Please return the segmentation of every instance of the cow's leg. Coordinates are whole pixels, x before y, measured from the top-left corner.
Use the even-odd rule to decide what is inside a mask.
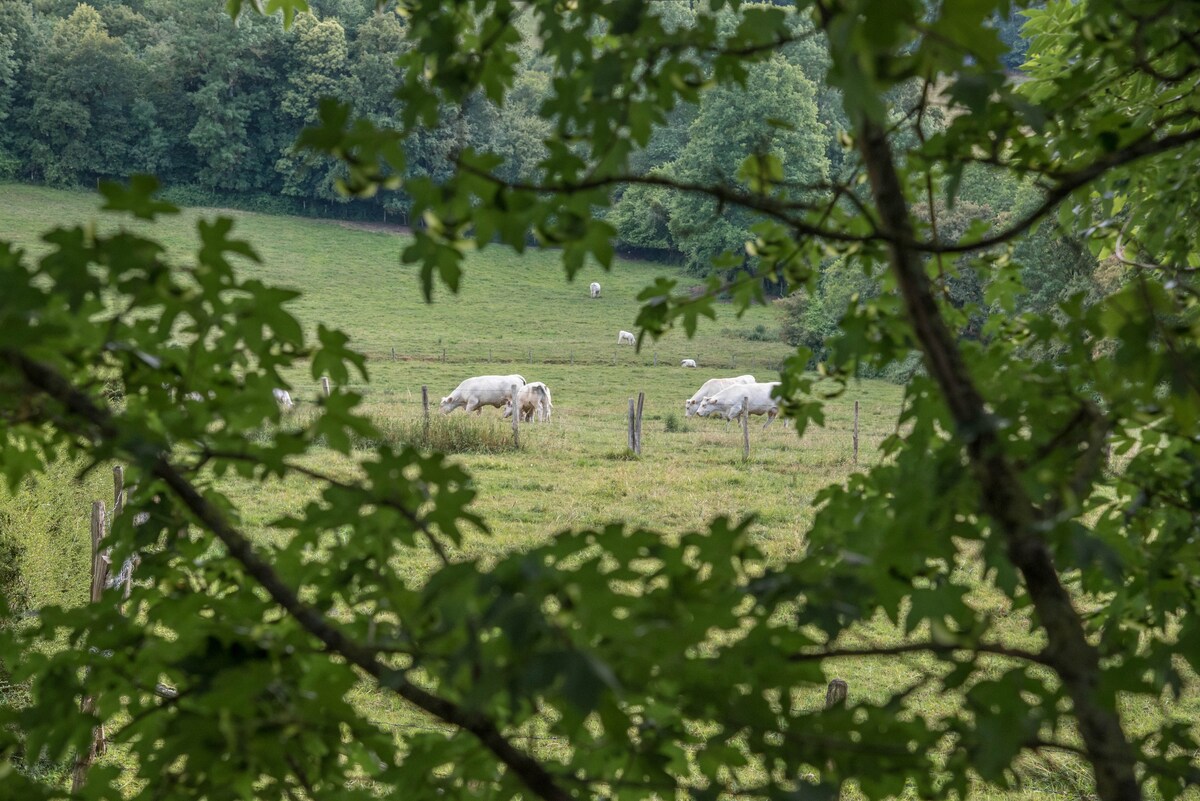
[[[777,410],[768,410],[767,415],[768,419],[766,423],[764,424],[763,429],[764,430],[773,423],[778,413]]]
[[[465,407],[465,413],[469,414],[472,412],[481,413],[481,406],[477,398],[472,398],[467,403]]]

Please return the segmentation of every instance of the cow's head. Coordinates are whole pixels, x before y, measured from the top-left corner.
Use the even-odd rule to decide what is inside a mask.
[[[511,417],[513,412],[513,402],[511,398],[506,401],[502,414],[502,419],[506,419]]]
[[[448,414],[458,407],[460,403],[454,400],[452,395],[441,398],[440,405],[440,411],[444,414]]]
[[[685,416],[688,417],[692,416],[696,413],[701,401],[690,398],[685,401]]]
[[[713,397],[703,397],[698,405],[695,414],[702,416],[707,416],[715,411],[712,403]]]

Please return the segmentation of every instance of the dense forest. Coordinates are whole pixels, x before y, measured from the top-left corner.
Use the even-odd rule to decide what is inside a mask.
[[[411,200],[403,187],[368,198],[349,198],[335,189],[345,165],[294,147],[299,131],[316,122],[321,97],[337,96],[381,128],[400,128],[404,102],[396,96],[397,60],[410,48],[404,18],[393,9],[376,10],[374,0],[323,0],[286,28],[279,17],[247,16],[234,23],[219,3],[180,3],[169,0],[22,0],[0,4],[0,180],[88,186],[137,173],[157,174],[176,203],[410,223]],[[782,180],[818,193],[842,177],[845,150],[838,136],[847,126],[840,98],[824,79],[830,63],[820,37],[800,36],[748,73],[744,88],[703,92],[699,104],[677,104],[631,164],[637,172],[691,182],[736,181],[742,161],[754,153],[783,153]],[[551,95],[552,68],[529,36],[519,50],[514,87],[501,107],[478,93],[461,107],[443,109],[441,124],[406,141],[406,178],[450,176],[454,154],[467,148],[503,157],[503,178],[536,175],[552,130],[538,111]],[[607,216],[626,255],[681,262],[699,277],[717,268],[754,270],[754,261],[742,254],[756,217],[750,212],[652,185],[636,185],[619,194]],[[1071,237],[1045,228],[1018,244],[1015,256],[1027,269],[1022,304],[1041,311],[1094,284],[1097,262]],[[882,290],[877,280],[832,259],[822,266],[819,290],[787,298],[781,336],[821,353],[854,294],[869,298]],[[944,233],[957,237],[975,221],[1018,217],[1038,197],[1034,188],[980,169],[966,171],[953,206],[935,210]],[[947,264],[946,291],[970,315],[961,333],[978,337],[988,307],[985,281],[967,268]],[[1024,45],[1016,18],[998,24],[1011,68],[1019,63]],[[697,18],[693,2],[660,3],[665,24],[686,27]],[[947,122],[932,113],[923,124],[931,134]],[[766,291],[785,295],[784,285]]]

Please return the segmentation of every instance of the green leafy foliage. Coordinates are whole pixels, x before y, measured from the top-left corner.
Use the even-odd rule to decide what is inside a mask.
[[[998,25],[1013,4],[989,0],[940,5],[859,0],[784,8],[715,3],[688,15],[673,4],[533,1],[527,23],[508,1],[408,2],[396,125],[325,102],[304,147],[346,161],[345,190],[387,190],[439,134],[456,128],[442,171],[406,172],[404,187],[423,225],[401,257],[418,266],[423,294],[459,288],[468,249],[535,242],[559,248],[566,277],[612,257],[615,193],[639,186],[670,210],[700,201],[694,221],[713,271],[698,294],[662,278],[643,290],[638,337],[699,326],[726,294],[739,309],[764,300],[764,278],[802,295],[792,316],[801,346],[782,368],[777,396],[799,431],[825,422],[821,404],[861,369],[899,369],[921,356],[882,462],[820,492],[800,557],[768,563],[749,539],[749,522],[718,517],[704,530],[669,536],[613,523],[489,561],[447,555],[467,527],[482,528],[469,475],[439,454],[388,443],[352,392],[336,392],[302,425],[285,428],[269,392],[294,365],[343,380],[367,369],[341,332],[322,326],[311,344],[286,307],[295,294],[238,277],[237,261],[258,257],[225,220],[200,225],[194,265],[169,265],[152,239],[79,227],[49,232],[50,253],[35,266],[11,247],[0,249],[0,450],[14,487],[62,457],[126,463],[146,525],[116,524],[112,560],[140,553],[139,582],[126,603],[43,609],[28,626],[0,628],[0,658],[31,691],[28,705],[0,707],[0,754],[65,762],[104,720],[130,754],[129,774],[146,797],[528,797],[831,797],[851,782],[865,798],[964,797],[976,787],[1016,790],[1032,758],[1065,753],[1088,769],[1089,791],[1105,801],[1195,792],[1196,721],[1159,717],[1148,732],[1130,732],[1121,709],[1196,694],[1200,376],[1194,180],[1200,124],[1188,82],[1200,69],[1189,32],[1200,24],[1194,4],[1168,2],[1144,17],[1108,0],[1051,2],[1031,13],[1026,81],[1007,80]],[[546,75],[538,108],[545,150],[506,172],[505,154],[469,143],[463,110],[482,97],[503,108],[533,37]],[[279,539],[252,545],[220,480],[229,473],[257,481],[293,474],[315,482],[315,500],[272,523]],[[818,36],[848,124],[838,175],[831,172],[815,86],[779,53]],[[904,682],[821,709],[820,690],[842,660],[924,655]],[[362,717],[346,698],[358,679],[428,714],[433,729],[398,741]],[[682,179],[649,162],[656,128],[682,103],[693,104]],[[1062,276],[1097,263],[1051,252],[1046,239],[1085,249],[1120,275],[1076,293]],[[162,210],[145,179],[108,193],[110,206],[146,216]],[[304,460],[316,444],[354,458],[346,476],[324,475]],[[64,797],[62,788],[26,770],[17,781],[33,797]],[[81,797],[112,797],[111,773],[95,772]],[[320,40],[305,56],[340,54],[332,26]],[[83,10],[68,22],[103,43],[96,21]],[[438,565],[423,582],[401,568],[423,558]],[[953,697],[936,716],[922,706],[923,692]],[[165,700],[152,689],[164,681],[179,691]],[[1020,285],[1055,286],[1030,297]]]

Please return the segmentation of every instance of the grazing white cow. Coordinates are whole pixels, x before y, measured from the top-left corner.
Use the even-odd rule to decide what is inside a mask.
[[[273,388],[272,393],[274,398],[277,403],[283,410],[287,411],[294,408],[294,403],[288,391],[280,388]]]
[[[520,409],[520,420],[526,422],[550,420],[552,405],[551,395],[548,387],[542,382],[531,382],[522,387],[518,392],[517,403]],[[513,402],[511,398],[504,407],[503,418],[510,418],[513,412]]]
[[[754,376],[747,374],[733,378],[716,378],[706,381],[692,397],[685,401],[685,416],[689,417],[695,414],[703,398],[715,395],[722,390],[734,384],[753,384],[757,382]]]
[[[525,385],[525,379],[517,374],[499,376],[495,375],[472,377],[463,381],[448,396],[441,398],[440,407],[442,413],[447,414],[463,406],[468,414],[473,411],[480,413],[483,406],[504,407],[511,397],[513,384],[521,387]]]
[[[688,368],[697,368],[697,363],[692,359],[683,359],[681,362],[681,367]]]
[[[778,400],[771,397],[771,392],[780,382],[731,385],[714,395],[703,398],[695,414],[702,416],[718,415],[731,422],[742,414],[744,399],[749,398],[749,415],[767,415],[768,419],[763,429],[769,426],[779,413]]]
[[[631,332],[620,330],[618,336],[618,344],[624,344],[635,345],[636,341],[634,336]]]
[[[590,297],[593,299],[601,297],[601,285],[597,282],[592,282],[589,287]]]

